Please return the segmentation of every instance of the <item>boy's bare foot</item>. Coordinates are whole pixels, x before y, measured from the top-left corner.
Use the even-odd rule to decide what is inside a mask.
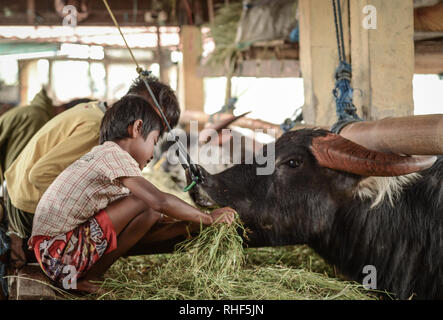
[[[100,288],[100,284],[96,283],[93,282],[98,281],[103,281],[103,279],[84,279],[77,282],[77,289],[74,290],[88,293],[97,293]]]

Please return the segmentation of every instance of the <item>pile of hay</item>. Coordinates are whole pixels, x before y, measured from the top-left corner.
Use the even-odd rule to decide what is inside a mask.
[[[173,254],[142,257],[132,257],[119,260],[108,273],[102,287],[101,294],[89,297],[96,299],[218,299],[273,299],[284,300],[315,299],[375,299],[361,285],[332,278],[327,275],[288,265],[297,262],[290,257],[295,257],[297,250],[286,248],[276,255],[272,248],[244,249],[236,229],[243,228],[237,219],[236,226],[216,225],[203,229],[199,236],[185,242]]]
[[[337,280],[335,271],[307,246],[292,246],[276,248],[254,248],[244,249],[239,232],[245,232],[240,220],[236,219],[231,228],[224,224],[215,225],[202,229],[199,235],[179,245],[173,254],[167,254],[122,258],[117,261],[107,273],[99,294],[89,295],[82,299],[211,299],[294,299],[376,299],[358,283]],[[161,186],[162,174],[151,172],[144,175],[164,191],[182,192],[172,186],[172,190]],[[166,178],[166,186],[171,186]]]

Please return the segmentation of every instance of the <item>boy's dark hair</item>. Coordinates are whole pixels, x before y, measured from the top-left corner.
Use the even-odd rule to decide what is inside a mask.
[[[160,137],[164,132],[164,126],[159,116],[146,100],[142,97],[131,95],[126,95],[115,103],[106,111],[101,123],[100,130],[100,136],[99,143],[102,144],[107,141],[114,141],[125,138],[130,137],[128,131],[129,126],[139,119],[143,120],[142,132],[143,138],[146,139],[149,133],[154,130],[160,130]]]
[[[171,87],[165,84],[161,83],[158,79],[153,76],[149,76],[147,80],[149,85],[164,113],[171,127],[174,128],[178,123],[180,116],[181,111],[179,105],[177,98],[174,92]],[[127,93],[128,94],[138,94],[145,93],[149,94],[144,81],[140,78],[136,78],[133,82]]]

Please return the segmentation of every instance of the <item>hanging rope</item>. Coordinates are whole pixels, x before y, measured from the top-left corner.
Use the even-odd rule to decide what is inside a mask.
[[[339,60],[339,65],[336,70],[335,77],[336,80],[333,92],[336,102],[336,112],[338,120],[331,128],[331,132],[339,133],[343,127],[352,122],[363,121],[357,114],[356,109],[353,103],[353,89],[351,85],[352,75],[352,65],[346,61],[346,55],[344,43],[343,29],[340,0],[332,0],[334,15],[334,19]]]
[[[174,140],[178,147],[178,154],[181,164],[185,171],[189,170],[189,172],[192,182],[186,187],[184,189],[185,192],[190,190],[193,187],[199,182],[199,172],[197,168],[194,163],[192,163],[191,159],[184,146],[180,141],[178,136],[175,136],[169,123],[152,90],[149,85],[148,80],[151,72],[142,69],[137,62],[130,47],[127,42],[113,13],[106,0],[102,0],[115,25],[119,31],[124,43],[130,54],[133,61],[136,66],[136,70],[140,77],[143,81],[148,91],[153,103],[155,107],[158,111],[162,119],[168,130],[168,133],[172,134]]]
[[[132,59],[136,66],[136,70],[139,75],[143,69],[139,66],[131,49],[126,41],[126,40],[116,19],[112,11],[107,2],[107,0],[103,0],[105,6],[120,34],[132,58]]]

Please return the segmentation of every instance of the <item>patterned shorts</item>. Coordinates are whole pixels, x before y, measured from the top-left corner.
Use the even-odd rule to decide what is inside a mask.
[[[116,234],[111,221],[107,213],[103,209],[93,217],[75,229],[64,234],[55,237],[43,236],[35,236],[32,240],[34,253],[42,269],[46,274],[50,278],[58,284],[68,289],[72,281],[82,278],[87,272],[103,255],[116,249],[117,245],[117,241]]]

